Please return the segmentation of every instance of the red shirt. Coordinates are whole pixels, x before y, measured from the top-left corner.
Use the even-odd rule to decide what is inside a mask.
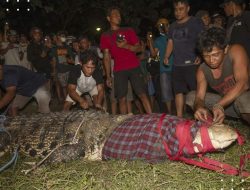
[[[100,46],[101,50],[107,49],[110,51],[111,55],[114,60],[114,72],[119,71],[121,71],[131,69],[138,67],[139,67],[140,64],[138,58],[137,58],[135,53],[127,49],[117,47],[116,43],[117,35],[122,34],[127,41],[128,44],[133,45],[134,45],[140,42],[135,32],[132,28],[120,28],[119,30],[115,31],[110,31],[106,32],[101,35]]]

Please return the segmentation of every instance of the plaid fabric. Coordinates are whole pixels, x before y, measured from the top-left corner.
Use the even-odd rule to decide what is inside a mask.
[[[178,151],[179,147],[179,141],[175,134],[176,130],[176,126],[180,123],[186,121],[185,119],[176,117],[177,116],[166,115],[163,121],[161,131],[164,139],[161,138],[157,130],[157,125],[162,114],[148,114],[146,115],[137,115],[127,120],[121,125],[116,128],[112,133],[105,143],[104,147],[102,151],[102,156],[104,160],[111,159],[122,159],[129,160],[142,159],[147,160],[153,162],[159,161],[167,158],[166,152],[162,142],[164,140],[167,144],[173,157]],[[190,133],[193,139],[196,134],[201,124],[200,122],[195,122],[193,127],[191,127]],[[183,152],[185,156],[188,156],[187,152],[184,147]]]

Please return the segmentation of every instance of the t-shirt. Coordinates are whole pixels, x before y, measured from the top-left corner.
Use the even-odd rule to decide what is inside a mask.
[[[29,45],[25,44],[19,44],[19,53],[23,54],[22,55],[22,59],[20,59],[20,65],[30,70],[31,70],[32,66],[31,68],[31,63],[28,61],[27,56],[27,46]]]
[[[16,86],[16,94],[22,95],[25,96],[30,97],[36,92],[38,88],[45,84],[47,81],[44,75],[40,74],[41,73],[36,73],[25,68],[21,66],[8,65],[4,65],[3,68],[3,79],[0,83],[1,87],[5,89],[12,86]]]
[[[230,44],[241,44],[246,50],[249,57],[250,57],[250,11],[244,11],[242,14],[232,19],[232,23],[233,25],[231,29],[232,31],[231,30],[230,41],[229,39]]]
[[[132,69],[140,66],[139,60],[138,59],[135,53],[127,49],[122,48],[118,48],[116,44],[116,40],[118,35],[123,35],[125,39],[126,39],[128,44],[133,45],[134,45],[140,42],[135,32],[132,28],[121,28],[115,31],[110,31],[106,32],[101,35],[100,44],[100,48],[103,50],[108,48],[111,54],[111,55],[114,60],[114,72]]]
[[[42,43],[38,43],[34,41],[31,41],[28,46],[27,49],[27,60],[31,62],[32,66],[37,72],[45,74],[48,79],[50,78],[51,68],[50,60],[51,62],[51,60],[48,54],[44,57],[41,56],[42,52],[44,51],[48,52],[49,51]]]
[[[170,25],[169,32],[169,39],[172,39],[173,41],[174,46],[173,50],[174,60],[174,65],[177,66],[184,66],[193,65],[197,55],[196,54],[196,44],[198,37],[200,33],[204,28],[204,26],[201,20],[197,18],[193,17],[190,17],[189,20],[184,23],[179,23],[175,22]]]
[[[89,93],[91,96],[99,94],[96,86],[96,82],[92,76],[88,77],[86,77],[82,71],[81,66],[79,65],[75,65],[71,70],[69,74],[68,83],[69,84],[73,84],[77,86],[77,90],[83,93],[89,92]]]
[[[9,49],[4,55],[5,65],[21,65],[19,55],[19,48],[18,44],[13,44],[13,48]],[[1,48],[4,49],[8,47],[9,43],[10,42],[4,42],[1,44]]]
[[[64,46],[55,46],[51,51],[51,57],[55,58],[56,60],[56,66],[57,70],[59,73],[63,73],[68,72],[71,68],[73,66],[67,63],[67,58],[71,58],[74,59],[74,56],[72,50],[66,45],[62,45]]]
[[[169,58],[169,64],[167,65],[164,64],[164,60],[166,48],[167,43],[168,39],[168,36],[164,35],[161,35],[155,39],[154,43],[154,47],[158,49],[159,50],[160,60],[160,73],[169,72],[173,71],[172,70],[173,60],[173,56],[171,53],[171,56]]]

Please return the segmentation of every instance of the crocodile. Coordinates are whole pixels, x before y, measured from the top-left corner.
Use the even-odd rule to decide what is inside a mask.
[[[91,110],[86,111],[82,110],[75,110],[68,112],[57,112],[45,114],[40,114],[24,115],[13,117],[7,117],[4,123],[5,132],[0,133],[0,156],[11,150],[14,147],[18,147],[20,153],[30,157],[43,158],[53,151],[53,152],[44,163],[63,162],[67,162],[79,158],[84,157],[87,159],[95,160],[101,156],[96,150],[101,148],[108,134],[112,132],[112,130],[130,116],[128,115],[110,115],[101,111]]]
[[[103,147],[107,141],[112,143],[112,137],[116,136],[115,130],[122,126],[125,129],[132,126],[127,126],[125,125],[137,124],[139,121],[143,132],[143,127],[151,128],[156,127],[161,114],[127,115],[112,115],[100,111],[92,110],[85,111],[81,110],[75,110],[68,112],[57,112],[45,114],[37,114],[17,116],[13,118],[8,116],[4,122],[5,132],[0,132],[0,156],[14,147],[19,146],[19,152],[27,156],[41,158],[47,157],[44,163],[62,162],[66,162],[77,159],[82,158],[90,160],[99,160],[103,159]],[[215,149],[221,149],[226,147],[236,140],[238,136],[235,130],[225,125],[212,125],[208,130],[209,136],[212,144]],[[202,136],[198,127],[194,132],[193,143],[203,145]],[[167,115],[168,125],[174,126],[176,121],[188,121],[188,119],[181,119],[174,116]],[[141,122],[143,118],[149,118],[148,122]],[[194,147],[194,152],[199,152],[199,150]],[[151,121],[156,121],[151,125]]]

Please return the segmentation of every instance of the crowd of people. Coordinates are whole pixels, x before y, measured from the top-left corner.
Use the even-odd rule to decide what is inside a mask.
[[[237,118],[241,117],[250,124],[250,104],[248,100],[250,96],[249,85],[250,29],[250,12],[246,10],[246,2],[242,0],[224,0],[220,7],[224,9],[225,15],[217,13],[210,16],[208,10],[199,10],[194,17],[189,15],[190,5],[188,0],[174,0],[173,5],[176,20],[171,24],[167,18],[159,18],[155,25],[160,35],[154,36],[153,32],[148,32],[146,36],[139,37],[132,27],[121,27],[121,10],[117,7],[110,7],[107,11],[107,19],[111,28],[100,36],[100,46],[93,46],[88,36],[84,35],[78,37],[70,36],[63,30],[54,35],[44,35],[42,29],[34,26],[30,31],[30,41],[24,34],[18,35],[6,22],[1,40],[1,47],[0,82],[2,89],[0,104],[0,109],[7,110],[10,115],[14,116],[18,114],[18,110],[25,106],[33,96],[37,100],[39,113],[50,113],[51,94],[55,91],[56,97],[52,96],[62,105],[62,111],[69,111],[75,104],[83,109],[95,108],[108,110],[113,114],[125,114],[163,112],[176,115],[184,118],[186,104],[193,109],[195,118],[204,121],[211,116],[216,123],[222,123],[226,115]]]

